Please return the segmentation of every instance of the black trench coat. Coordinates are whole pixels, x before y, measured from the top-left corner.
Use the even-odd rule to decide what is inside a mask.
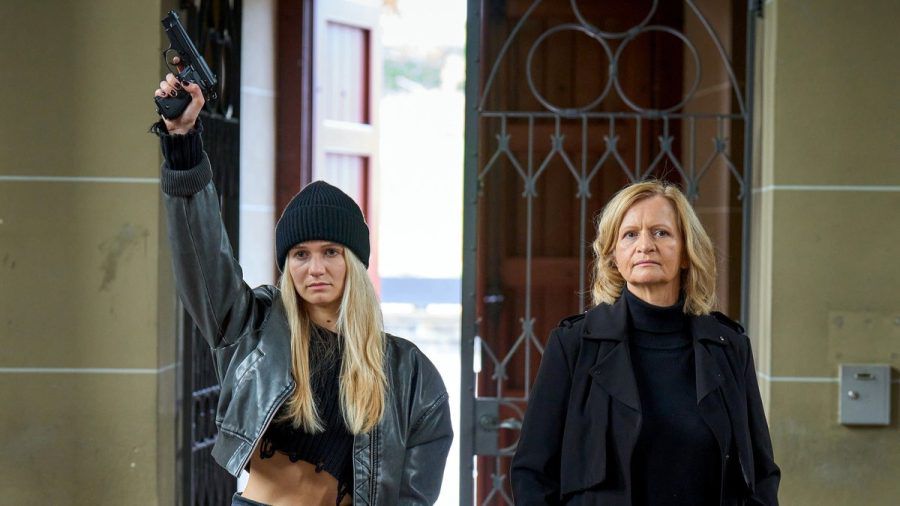
[[[519,444],[511,466],[512,488],[516,505],[568,504],[576,505],[631,506],[630,459],[642,425],[641,404],[630,358],[627,334],[629,319],[625,301],[621,297],[614,305],[602,304],[583,314],[564,319],[549,338],[523,423]],[[697,399],[702,417],[713,433],[721,449],[722,489],[721,505],[776,505],[780,471],[774,462],[770,437],[761,401],[749,340],[739,325],[720,314],[688,317],[694,344]]]

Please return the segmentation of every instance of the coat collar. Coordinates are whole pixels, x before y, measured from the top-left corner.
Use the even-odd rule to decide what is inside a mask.
[[[587,311],[582,331],[582,337],[586,339],[590,339],[620,341],[626,340],[626,331],[628,323],[628,317],[627,306],[624,297],[620,297],[614,304],[600,304]]]
[[[586,339],[621,341],[627,341],[627,330],[629,319],[627,305],[624,297],[619,297],[614,304],[599,304],[585,313],[585,321],[582,331],[582,337]],[[722,345],[728,344],[728,338],[722,331],[722,326],[713,315],[690,315],[689,319],[690,329],[694,340]]]
[[[615,398],[637,411],[641,411],[639,395],[627,344],[629,319],[627,307],[624,297],[620,297],[614,304],[601,304],[586,312],[581,338],[591,340],[610,341],[611,346],[605,354],[601,353],[591,372],[597,382]],[[698,404],[709,394],[722,385],[723,375],[708,345],[725,346],[729,341],[724,332],[721,324],[712,315],[690,315],[689,320],[689,327],[694,343],[697,400]]]
[[[731,337],[735,335],[728,326],[721,324],[714,315],[693,315],[688,318],[688,329],[692,335],[695,364],[695,379],[698,411],[700,415],[715,437],[723,458],[730,448],[734,430],[732,417],[736,412],[740,418],[740,404],[734,390],[739,386],[732,380],[727,380],[723,372],[730,372],[726,353]],[[625,301],[621,297],[613,304],[602,304],[588,311],[585,316],[582,337],[586,344],[590,342],[597,351],[595,363],[589,370],[593,381],[614,399],[626,407],[622,414],[630,411],[632,423],[629,427],[639,427],[642,410],[640,397],[632,365],[628,340],[629,317]],[[638,438],[634,435],[632,445]]]

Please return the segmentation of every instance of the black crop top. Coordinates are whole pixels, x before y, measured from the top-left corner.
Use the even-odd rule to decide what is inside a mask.
[[[343,418],[339,390],[339,377],[341,368],[343,344],[341,339],[336,333],[312,325],[310,353],[311,384],[319,417],[325,428],[324,432],[317,434],[308,434],[301,428],[294,428],[289,420],[283,420],[286,410],[284,404],[263,436],[260,446],[260,458],[271,458],[277,451],[288,456],[293,463],[302,460],[315,465],[315,472],[326,471],[337,479],[339,483],[337,505],[352,488],[353,471],[352,462],[353,435],[347,428]]]

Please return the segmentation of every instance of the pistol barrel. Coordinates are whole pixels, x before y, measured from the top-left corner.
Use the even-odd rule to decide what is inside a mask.
[[[178,53],[182,63],[192,70],[191,74],[197,76],[197,83],[203,90],[205,96],[215,98],[214,90],[217,83],[217,79],[192,41],[183,26],[177,14],[173,9],[161,22],[170,42],[170,46]]]

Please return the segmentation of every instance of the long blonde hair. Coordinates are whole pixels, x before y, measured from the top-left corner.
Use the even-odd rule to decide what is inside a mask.
[[[340,397],[344,421],[353,435],[368,432],[378,423],[384,413],[387,379],[383,368],[384,356],[384,336],[382,315],[375,290],[363,264],[348,248],[344,248],[344,257],[347,269],[337,322],[337,333],[343,341],[342,362],[340,374]],[[309,354],[312,324],[302,300],[296,292],[289,269],[285,268],[278,284],[291,333],[292,373],[297,387],[286,402],[287,414],[283,417],[308,433],[318,433],[324,431],[312,393]]]
[[[669,200],[675,209],[689,265],[682,273],[681,286],[685,296],[684,313],[701,315],[708,314],[715,306],[716,261],[713,245],[688,200],[676,186],[657,180],[650,180],[629,185],[617,192],[604,208],[598,221],[597,236],[593,243],[595,262],[592,295],[594,304],[606,303],[613,304],[621,294],[625,281],[615,264],[614,254],[620,226],[627,211],[638,201],[655,196],[661,196]]]

